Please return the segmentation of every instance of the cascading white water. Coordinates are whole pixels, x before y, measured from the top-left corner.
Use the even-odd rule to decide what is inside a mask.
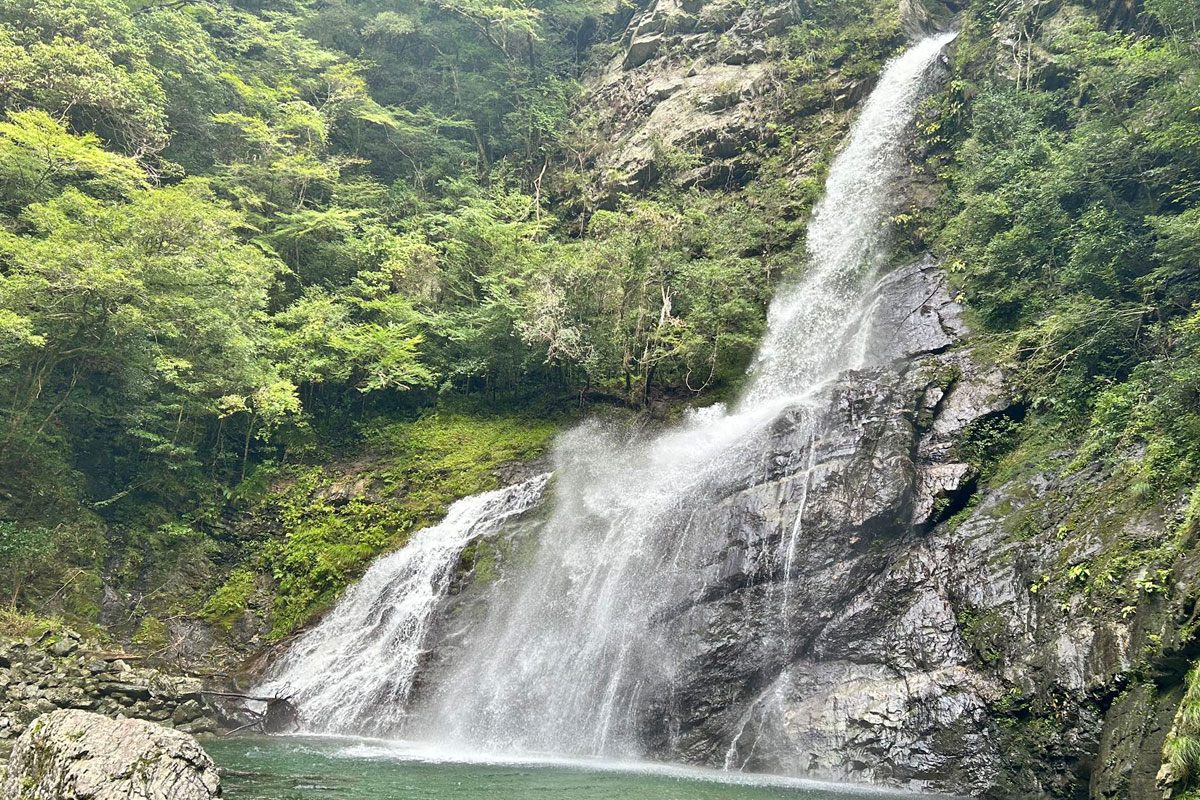
[[[835,162],[809,229],[810,262],[802,280],[780,294],[772,306],[768,331],[746,395],[731,414],[719,407],[695,413],[685,424],[647,441],[631,442],[601,425],[585,425],[563,438],[557,450],[555,505],[540,534],[540,547],[533,564],[508,586],[512,593],[494,599],[493,612],[456,668],[440,682],[445,690],[432,709],[429,735],[501,749],[624,755],[640,754],[639,726],[670,700],[673,674],[686,656],[662,626],[716,577],[705,572],[706,556],[723,545],[693,521],[745,479],[744,467],[765,449],[764,430],[784,406],[794,405],[831,376],[869,360],[867,321],[860,301],[885,257],[891,186],[903,169],[902,143],[933,62],[952,34],[922,41],[888,65]],[[792,537],[777,548],[781,568],[790,569],[789,555],[803,526],[798,514]]]
[[[743,398],[731,412],[719,406],[695,412],[681,425],[648,439],[631,439],[625,431],[590,422],[563,436],[556,449],[556,489],[531,558],[491,592],[488,618],[472,630],[449,670],[430,677],[433,688],[412,718],[408,703],[429,623],[449,583],[458,554],[468,542],[535,503],[544,482],[467,499],[456,504],[447,520],[375,565],[320,626],[296,643],[275,671],[271,688],[290,687],[309,726],[328,731],[400,732],[483,749],[625,756],[642,755],[641,729],[675,703],[675,675],[691,654],[667,632],[672,620],[717,581],[712,556],[727,544],[702,523],[705,514],[747,481],[746,466],[765,461],[768,426],[784,409],[796,407],[834,374],[870,363],[870,310],[862,299],[886,257],[890,187],[903,170],[902,142],[934,60],[952,34],[925,39],[888,64],[831,170],[826,191],[808,228],[810,259],[801,280],[779,293],[770,310],[768,331]],[[787,577],[803,535],[802,507],[770,554],[770,569]]]
[[[450,583],[463,550],[471,542],[494,531],[506,521],[527,511],[541,500],[550,475],[542,475],[510,487],[465,498],[452,505],[442,523],[419,531],[406,546],[378,560],[317,627],[302,636],[272,668],[270,679],[258,689],[259,693],[290,697],[301,710],[305,727],[328,732],[388,732],[396,729],[405,713],[430,623]]]
[[[835,159],[807,232],[809,269],[802,280],[779,291],[770,308],[767,331],[752,369],[752,383],[742,405],[751,405],[800,394],[839,370],[857,367],[870,356],[862,347],[870,324],[861,302],[868,280],[888,258],[888,221],[894,196],[890,189],[903,170],[901,146],[905,130],[912,121],[933,60],[956,34],[950,33],[924,39],[887,65],[852,129],[848,143]],[[860,335],[847,342],[847,333],[858,328]]]

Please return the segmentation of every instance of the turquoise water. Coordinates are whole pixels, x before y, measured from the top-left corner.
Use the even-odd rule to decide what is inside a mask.
[[[625,765],[597,762],[481,760],[474,763],[455,755],[388,742],[347,738],[285,737],[241,737],[206,741],[204,745],[222,770],[225,800],[499,800],[789,800],[861,800],[879,793],[847,790],[824,784],[656,765]]]

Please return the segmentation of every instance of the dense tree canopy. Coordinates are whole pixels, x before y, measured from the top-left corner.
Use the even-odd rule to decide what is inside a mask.
[[[774,120],[759,141],[743,143],[759,168],[718,190],[694,186],[695,153],[654,143],[656,185],[635,195],[594,196],[597,141],[581,88],[623,29],[632,8],[612,0],[0,0],[0,473],[0,574],[19,576],[53,548],[96,574],[150,553],[240,548],[225,517],[278,474],[311,489],[298,475],[345,443],[392,442],[419,465],[415,440],[431,436],[444,459],[396,472],[420,512],[353,508],[350,521],[317,502],[318,514],[279,510],[283,535],[253,550],[261,562],[240,563],[209,609],[218,618],[253,589],[255,569],[277,581],[289,627],[300,623],[400,532],[434,518],[448,498],[489,485],[474,470],[497,454],[531,455],[529,430],[462,421],[413,422],[434,408],[572,407],[596,401],[635,407],[734,388],[763,330],[766,304],[785,265],[801,263],[804,219],[854,104],[904,38],[891,0],[800,0],[797,16],[767,42]],[[1200,13],[1194,0],[1146,0],[1145,4],[1000,2],[952,2],[961,26],[951,81],[922,111],[913,158],[924,206],[896,217],[901,257],[931,248],[949,266],[986,355],[1010,366],[1026,407],[1098,458],[1144,448],[1145,484],[1169,491],[1194,482],[1200,458]],[[551,433],[534,422],[539,448]]]
[[[1196,403],[1196,315],[1200,196],[1200,67],[1195,3],[1149,2],[1137,32],[1108,27],[1093,12],[1067,5],[1049,19],[1033,13],[1022,21],[1046,50],[1016,50],[992,62],[1004,72],[983,81],[957,80],[942,101],[951,128],[960,120],[963,135],[948,166],[947,216],[937,241],[947,251],[971,311],[986,330],[996,333],[1002,354],[1013,361],[1030,403],[1076,427],[1087,425],[1096,448],[1107,453],[1140,442],[1150,444],[1147,478],[1161,488],[1193,479],[1200,459],[1200,431]],[[972,17],[958,50],[961,75],[983,74],[974,62],[991,57],[994,21],[982,12]]]
[[[304,441],[311,408],[335,414],[367,393],[384,403],[424,403],[441,391],[510,394],[541,386],[611,390],[640,403],[658,378],[704,386],[745,357],[756,332],[764,295],[754,269],[685,198],[641,205],[631,213],[596,217],[582,238],[566,237],[533,184],[545,170],[575,94],[587,44],[611,9],[586,3],[348,2],[272,5],[13,0],[0,7],[0,208],[9,218],[0,233],[0,316],[6,469],[37,451],[65,466],[105,464],[94,502],[137,488],[172,495],[206,475],[219,481],[244,474],[249,460]]]

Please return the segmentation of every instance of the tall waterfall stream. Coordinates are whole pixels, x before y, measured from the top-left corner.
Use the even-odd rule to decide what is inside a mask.
[[[740,402],[694,411],[684,422],[652,437],[631,438],[627,431],[592,421],[566,434],[558,441],[552,485],[546,476],[456,502],[442,523],[418,533],[405,548],[379,559],[319,625],[300,637],[273,667],[261,691],[290,694],[312,732],[403,736],[477,751],[637,757],[645,755],[648,731],[672,754],[676,713],[689,699],[678,694],[679,676],[694,656],[680,631],[696,624],[687,610],[723,578],[712,556],[724,546],[723,531],[705,523],[706,513],[771,465],[766,433],[782,413],[805,406],[816,390],[839,373],[873,364],[871,289],[889,254],[887,225],[904,165],[902,145],[939,54],[953,33],[923,39],[887,65],[831,169],[824,194],[808,227],[809,262],[800,280],[781,290],[770,308],[768,329]],[[454,656],[434,674],[420,673],[433,621],[442,609],[463,548],[521,515],[537,517],[530,552],[488,589],[487,613],[461,633]],[[787,577],[798,549],[805,547],[803,492],[781,537],[753,552],[763,571]],[[725,767],[739,768],[738,744],[751,710],[745,706],[727,729]],[[785,579],[775,595],[783,637],[791,599]],[[812,460],[797,478],[807,482]]]

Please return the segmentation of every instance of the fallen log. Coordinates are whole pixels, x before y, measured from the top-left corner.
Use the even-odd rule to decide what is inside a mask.
[[[115,661],[119,660],[126,661],[135,661],[144,660],[147,656],[139,654],[95,651],[82,650],[78,652],[82,655],[95,658],[106,661]]]
[[[289,697],[266,697],[237,692],[203,690],[203,694],[213,697],[224,698],[251,703],[262,703],[266,706],[262,711],[244,706],[238,713],[251,716],[251,720],[227,732],[226,736],[254,727],[264,734],[290,732],[298,730],[300,726],[300,716],[298,710]]]
[[[233,698],[259,702],[269,703],[273,701],[282,700],[286,701],[289,698],[269,697],[261,697],[235,692],[201,690],[203,694],[212,696]]]

